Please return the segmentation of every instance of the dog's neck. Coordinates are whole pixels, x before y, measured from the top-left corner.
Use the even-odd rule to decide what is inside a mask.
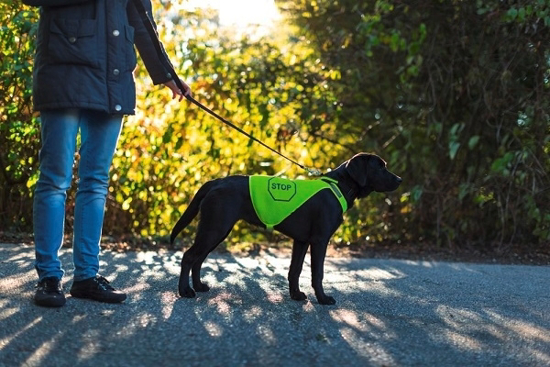
[[[354,202],[358,197],[359,192],[360,188],[350,176],[344,171],[340,172],[338,169],[327,173],[324,175],[336,180],[338,182],[337,185],[344,196],[346,200],[348,206],[348,210],[352,207]]]

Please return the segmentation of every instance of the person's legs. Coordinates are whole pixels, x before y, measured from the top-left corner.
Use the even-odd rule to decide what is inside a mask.
[[[80,159],[78,173],[79,181],[76,195],[74,228],[73,255],[75,269],[74,274],[74,281],[70,291],[71,295],[78,298],[88,298],[103,302],[116,303],[124,301],[127,297],[124,293],[114,289],[105,278],[99,275],[99,260],[100,244],[109,179],[109,171],[122,126],[122,115],[111,115],[94,111],[85,111],[81,123],[81,138]]]
[[[72,109],[70,110],[42,111],[40,119],[41,125],[41,138],[42,146],[39,154],[40,166],[40,172],[34,195],[33,221],[35,246],[35,265],[39,278],[39,282],[46,278],[53,278],[60,279],[65,275],[58,257],[58,253],[63,241],[66,193],[71,184],[77,133],[79,125],[79,110]]]
[[[78,171],[78,185],[75,206],[73,252],[75,269],[74,274],[74,281],[80,281],[95,277],[99,270],[99,258],[100,244],[109,179],[109,171],[122,126],[122,115],[112,115],[95,111],[84,111],[81,123],[81,138],[80,159]]]
[[[51,307],[59,307],[64,305],[66,301],[62,290],[61,279],[64,274],[58,253],[63,241],[65,213],[66,192],[71,185],[77,134],[79,126],[79,110],[69,110],[43,111],[40,118],[41,128],[41,141],[42,145],[39,155],[40,167],[39,178],[34,192],[33,217],[35,248],[35,266],[39,279],[34,299],[36,305]]]

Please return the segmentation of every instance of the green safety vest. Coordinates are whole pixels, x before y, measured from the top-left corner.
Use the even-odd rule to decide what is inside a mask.
[[[329,188],[340,202],[344,213],[347,209],[347,204],[346,200],[337,186],[337,181],[327,177],[321,179],[309,180],[292,180],[279,177],[258,175],[254,175],[249,177],[249,189],[253,206],[260,220],[265,224],[268,229],[272,229],[276,225],[280,223],[314,195],[322,189]]]

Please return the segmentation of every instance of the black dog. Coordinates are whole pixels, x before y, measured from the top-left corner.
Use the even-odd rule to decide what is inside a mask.
[[[249,191],[249,176],[230,176],[208,182],[200,188],[188,207],[174,227],[171,234],[172,244],[178,234],[190,223],[200,210],[201,214],[194,243],[184,254],[181,264],[181,272],[179,280],[179,296],[191,298],[196,296],[195,292],[205,292],[211,288],[200,280],[201,267],[208,254],[226,238],[237,221],[241,219],[255,225],[265,227],[255,211]],[[306,296],[299,288],[299,278],[308,246],[311,245],[312,284],[319,304],[335,304],[334,298],[325,294],[322,285],[324,270],[324,261],[328,243],[330,238],[343,221],[343,208],[334,193],[329,189],[323,189],[314,195],[293,213],[274,228],[294,240],[290,267],[288,277],[291,298],[295,300],[305,300]],[[346,200],[348,209],[352,206],[355,199],[364,198],[372,192],[389,192],[397,189],[403,179],[387,170],[385,161],[373,154],[360,153],[323,176],[337,181],[337,185]],[[193,288],[189,287],[189,275],[191,268]]]

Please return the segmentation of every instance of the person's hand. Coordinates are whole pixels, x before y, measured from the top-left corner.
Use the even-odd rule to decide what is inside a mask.
[[[191,90],[189,86],[182,80],[180,78],[180,80],[182,84],[185,89],[183,92],[179,89],[174,80],[170,80],[169,82],[164,83],[165,86],[171,89],[172,93],[172,97],[173,99],[178,98],[180,102],[182,100],[184,96],[192,96]]]

